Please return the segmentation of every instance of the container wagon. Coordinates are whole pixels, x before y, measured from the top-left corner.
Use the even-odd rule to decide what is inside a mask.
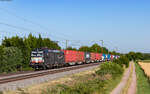
[[[111,55],[109,53],[107,56],[107,61],[110,61],[111,59]]]
[[[90,63],[91,61],[91,56],[90,52],[84,52],[84,62],[86,63]]]
[[[84,61],[84,52],[78,51],[76,51],[76,60],[77,62],[75,63],[80,64],[84,63],[85,59]]]
[[[102,57],[102,61],[106,61],[106,54],[103,54]]]
[[[69,65],[73,65],[86,63],[103,61],[112,60],[119,58],[120,56],[107,54],[95,53],[84,52],[80,51],[66,50],[53,50],[46,48],[38,48],[34,49],[31,53],[31,58],[30,65],[32,68],[39,69],[44,69],[57,67],[61,67]]]
[[[96,54],[96,60],[97,62],[101,61],[102,57],[102,54],[98,53],[94,53]]]
[[[111,55],[111,61],[113,61],[114,57],[114,55]]]
[[[65,63],[67,63],[67,65],[75,65],[77,62],[77,57],[78,59],[77,55],[77,51],[69,50],[63,50],[64,52],[65,59]]]
[[[92,63],[96,61],[96,54],[95,53],[91,53],[91,61]]]

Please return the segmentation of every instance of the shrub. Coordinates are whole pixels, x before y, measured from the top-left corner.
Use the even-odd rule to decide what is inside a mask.
[[[105,76],[104,75],[108,74],[112,75],[113,78],[123,73],[123,68],[117,64],[115,63],[104,63],[100,65],[100,69],[96,71],[96,75],[97,74],[101,76]]]
[[[0,72],[9,72],[18,71],[16,70],[20,69],[22,62],[23,59],[21,50],[17,49],[19,48],[13,47],[6,47],[4,48],[3,49],[3,53],[2,57],[3,57],[0,62]]]
[[[42,93],[45,94],[50,94],[48,93],[55,94],[93,94],[95,92],[102,92],[104,89],[105,81],[103,81],[99,79],[93,79],[95,80],[90,80],[86,82],[81,83],[77,83],[77,84],[71,87],[72,86],[62,85],[64,84],[58,85],[57,84],[57,88],[50,90],[49,89],[45,92]]]
[[[3,46],[0,46],[0,63],[3,57]]]
[[[125,65],[127,68],[129,65],[129,60],[126,56],[122,56],[118,59],[116,59],[112,62],[119,64],[121,66]]]

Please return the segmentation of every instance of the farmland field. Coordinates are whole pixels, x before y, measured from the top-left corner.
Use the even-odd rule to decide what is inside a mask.
[[[143,90],[144,92],[144,94],[149,94],[150,92],[150,87],[149,80],[145,75],[144,71],[140,68],[139,64],[135,63],[136,67],[136,71],[137,81],[137,89],[136,94],[143,94]]]
[[[147,63],[143,62],[139,62],[140,67],[144,70],[145,74],[150,78],[150,62],[145,62]]]

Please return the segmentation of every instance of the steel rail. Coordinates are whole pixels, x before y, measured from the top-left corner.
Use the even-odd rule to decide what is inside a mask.
[[[3,84],[16,81],[23,80],[31,78],[43,76],[47,75],[52,74],[63,72],[64,72],[68,71],[82,68],[92,66],[98,65],[101,63],[89,63],[91,64],[87,64],[75,66],[69,67],[61,68],[57,70],[52,70],[43,72],[39,72],[34,74],[28,74],[19,76],[13,77],[8,78],[0,79],[0,84]]]

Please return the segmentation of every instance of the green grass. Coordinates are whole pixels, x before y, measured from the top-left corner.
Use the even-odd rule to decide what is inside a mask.
[[[78,83],[75,85],[71,87],[63,84],[59,85],[58,85],[54,88],[51,90],[52,89],[47,89],[45,92],[44,90],[42,94],[110,94],[110,93],[119,83],[122,77],[122,75],[119,76],[114,79],[106,80],[94,79],[86,82],[82,82]]]
[[[150,86],[149,79],[145,76],[144,72],[137,63],[135,63],[136,69],[137,83],[137,90],[136,94],[150,94]]]
[[[138,60],[138,62],[150,63],[150,60]]]
[[[105,93],[103,94],[110,94],[111,91],[120,83],[122,76],[121,74],[120,76],[119,76],[114,79],[108,80],[106,81],[107,83],[105,87],[105,92],[104,90]]]
[[[103,63],[105,64],[101,64],[100,69],[96,71],[97,72],[88,76],[90,77],[81,77],[75,80],[78,80],[78,82],[74,81],[77,82],[73,85],[61,84],[56,85],[56,87],[51,88],[47,88],[47,90],[44,90],[42,94],[109,94],[117,85],[120,81],[122,77],[123,71],[122,67],[117,64],[113,63]]]
[[[3,94],[2,90],[1,92],[0,90],[0,94]]]

